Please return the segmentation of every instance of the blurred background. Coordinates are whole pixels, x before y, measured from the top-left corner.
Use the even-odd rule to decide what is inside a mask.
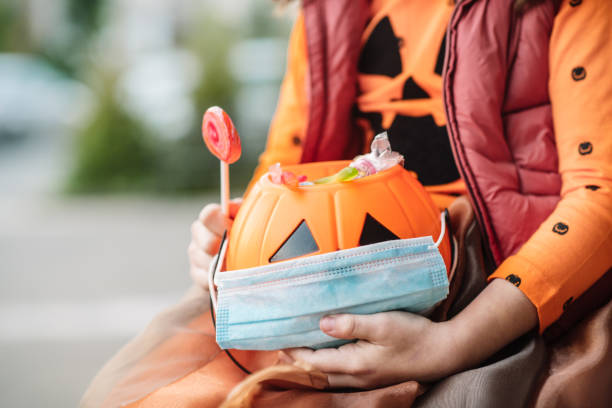
[[[200,133],[201,115],[208,106],[220,105],[230,113],[241,134],[244,155],[231,169],[232,189],[238,196],[246,185],[265,142],[268,125],[274,111],[285,61],[288,36],[296,11],[294,5],[279,12],[271,0],[0,0],[0,277],[0,407],[74,407],[98,368],[124,343],[140,331],[157,312],[178,300],[190,283],[186,250],[190,237],[189,225],[204,204],[218,200],[218,161],[205,150]]]

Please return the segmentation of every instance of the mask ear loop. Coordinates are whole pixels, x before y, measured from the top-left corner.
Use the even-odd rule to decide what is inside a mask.
[[[441,230],[440,234],[437,241],[434,243],[433,247],[438,248],[442,241],[446,232],[446,217],[447,211],[445,211],[440,214]]]
[[[209,285],[210,303],[211,307],[210,308],[211,318],[213,325],[216,331],[216,321],[215,317],[216,313],[217,299],[214,283],[214,278],[224,263],[227,246],[227,232],[225,230],[221,243],[219,252],[214,259],[214,267],[209,270],[208,279]],[[232,354],[226,349],[223,350],[234,364],[245,373],[250,376],[251,372],[238,362]]]
[[[225,231],[221,241],[219,253],[215,256],[214,261],[214,267],[209,269],[208,277],[209,291],[211,299],[211,303],[215,313],[216,313],[217,301],[217,294],[215,288],[215,278],[217,273],[221,268],[224,262],[227,248],[227,231]]]

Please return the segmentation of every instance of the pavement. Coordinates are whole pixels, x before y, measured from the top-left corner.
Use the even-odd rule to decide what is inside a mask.
[[[216,194],[185,198],[150,196],[105,196],[65,197],[54,192],[62,175],[63,149],[54,147],[57,143],[46,146],[39,139],[37,146],[21,147],[12,151],[0,147],[0,361],[0,407],[74,407],[97,371],[124,343],[139,332],[156,313],[178,300],[190,283],[186,250],[190,237],[190,224],[204,204],[217,199]]]

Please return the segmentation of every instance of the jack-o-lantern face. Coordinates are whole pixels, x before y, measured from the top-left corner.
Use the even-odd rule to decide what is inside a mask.
[[[449,21],[454,7],[447,2],[435,1],[395,1],[371,6],[377,12],[364,31],[357,78],[359,93],[357,100],[356,122],[364,132],[366,142],[363,146],[369,146],[369,141],[377,134],[387,130],[393,149],[404,155],[406,168],[417,173],[421,182],[426,185],[438,185],[454,182],[460,178],[446,130],[446,118],[442,96],[442,74],[446,45],[446,24],[431,24],[432,21]],[[419,14],[418,20],[412,17]]]
[[[228,249],[226,269],[233,270],[269,264],[299,257],[320,254],[394,239],[427,236],[437,239],[441,229],[439,212],[423,188],[413,175],[399,166],[362,179],[349,182],[291,188],[287,186],[274,184],[265,176],[257,183],[243,203],[232,228]],[[285,169],[298,174],[306,174],[310,180],[332,174],[348,164],[348,162],[325,162],[290,166]],[[448,270],[450,259],[450,241],[446,236],[440,248]]]

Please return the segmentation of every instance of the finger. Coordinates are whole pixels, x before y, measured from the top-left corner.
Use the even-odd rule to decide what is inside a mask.
[[[327,374],[328,384],[329,382],[329,388],[354,388],[363,389],[372,388],[371,385],[366,377],[360,375],[342,374]]]
[[[304,348],[299,348],[284,350],[293,359],[303,361],[326,373],[339,373],[356,375],[370,373],[371,370],[364,357],[372,353],[374,351],[356,343],[351,343],[337,348],[330,348],[315,350]]]
[[[215,204],[209,204],[204,207],[200,213],[198,218],[205,228],[209,229],[210,231],[219,236],[222,236],[225,231],[231,229],[232,220],[229,218],[224,216],[222,212],[219,204],[213,203]]]
[[[190,268],[190,275],[192,279],[192,281],[204,289],[207,290],[209,286],[208,277],[208,271],[204,269],[199,268],[192,265]]]
[[[220,245],[221,237],[215,234],[198,221],[195,221],[192,227],[192,240],[199,249],[207,254],[212,255],[218,253]]]
[[[188,248],[188,255],[190,262],[190,264],[198,268],[202,269],[207,270],[210,264],[212,257],[208,254],[203,251],[192,242]]]
[[[278,352],[278,361],[284,364],[292,364],[296,361],[286,353],[282,350]]]
[[[326,316],[321,319],[320,324],[320,329],[325,333],[333,337],[344,339],[362,339],[374,342],[385,337],[388,330],[392,328],[388,318],[384,313],[379,313],[370,315],[357,315],[343,314]]]

